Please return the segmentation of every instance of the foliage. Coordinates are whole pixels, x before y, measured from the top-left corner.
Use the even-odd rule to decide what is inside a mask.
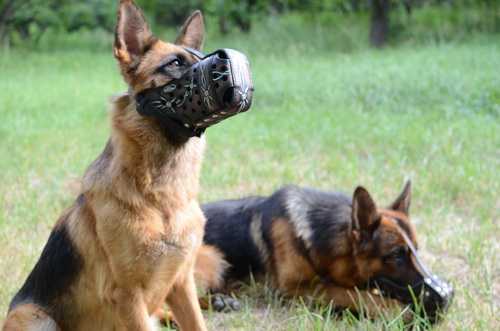
[[[89,29],[95,29],[99,28],[111,30],[114,25],[116,17],[116,4],[110,1],[90,0],[26,0],[22,1],[15,1],[12,12],[7,18],[7,24],[4,36],[8,36],[12,38],[20,37],[25,38],[31,37],[38,39],[49,28],[65,32],[70,32],[79,30],[84,28]],[[6,13],[8,2],[0,6],[0,13]]]
[[[143,10],[149,14],[149,16],[153,18],[156,24],[165,26],[166,25],[181,25],[190,14],[196,9],[203,10],[203,0],[186,0],[182,1],[174,0],[143,0],[137,2]]]
[[[366,15],[371,9],[369,0],[213,0],[139,0],[138,3],[153,20],[153,24],[164,26],[180,26],[195,9],[203,10],[208,25],[216,26],[223,35],[238,28],[244,32],[249,32],[252,27],[268,15],[280,15],[292,12],[306,13],[312,17],[320,17],[327,13],[339,13],[343,15]],[[0,38],[14,44],[24,43],[27,38],[37,41],[49,30],[65,33],[83,29],[112,31],[116,17],[116,3],[112,1],[90,0],[5,0],[0,3]],[[460,0],[456,1],[444,0],[391,0],[391,22],[389,28],[390,40],[393,42],[407,34],[413,27],[412,23],[415,9],[432,8],[439,8],[447,12],[452,12],[460,19],[462,12],[470,10],[481,11],[480,22],[474,23],[476,28],[482,28],[487,31],[500,31],[500,3],[494,0]]]

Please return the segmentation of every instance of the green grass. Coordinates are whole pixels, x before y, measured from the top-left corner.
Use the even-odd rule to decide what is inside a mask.
[[[201,181],[200,202],[257,194],[268,194],[285,183],[350,192],[358,185],[366,186],[381,206],[393,202],[407,178],[413,181],[412,217],[417,230],[422,258],[430,269],[454,284],[457,296],[441,329],[496,329],[500,323],[500,225],[500,117],[500,37],[488,35],[465,39],[460,42],[422,43],[417,46],[406,45],[375,51],[365,48],[360,28],[313,26],[306,29],[272,21],[245,38],[237,34],[222,38],[211,32],[205,51],[228,46],[248,53],[256,88],[251,110],[207,130],[208,146]],[[20,50],[0,51],[0,248],[0,312],[2,321],[9,302],[35,263],[55,221],[77,196],[79,179],[84,170],[103,148],[108,137],[107,102],[109,95],[126,89],[111,53],[111,40],[107,50],[70,49]],[[287,302],[264,287],[256,286],[249,297],[241,297],[242,311],[222,314],[206,312],[207,322],[212,329],[286,330],[363,329],[400,329],[401,320],[379,321],[358,320],[349,315],[340,318],[327,314],[329,307],[315,307],[314,303]]]

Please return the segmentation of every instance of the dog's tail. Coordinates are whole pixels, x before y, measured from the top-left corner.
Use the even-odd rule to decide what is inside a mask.
[[[224,287],[224,277],[230,265],[224,258],[224,254],[216,247],[212,245],[202,245],[199,251],[198,251],[194,273],[195,281],[197,285],[204,293],[211,292],[216,292],[220,290]]]

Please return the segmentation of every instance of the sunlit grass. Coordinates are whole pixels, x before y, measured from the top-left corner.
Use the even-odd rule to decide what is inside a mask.
[[[412,216],[417,230],[422,256],[429,268],[456,286],[456,298],[441,329],[494,329],[499,325],[500,285],[499,203],[500,167],[500,43],[497,38],[484,43],[471,40],[464,44],[391,48],[377,52],[352,44],[347,52],[330,44],[330,37],[317,40],[309,29],[301,35],[289,35],[279,26],[268,26],[271,32],[280,33],[273,45],[262,30],[244,38],[235,35],[209,40],[204,51],[227,46],[244,51],[250,60],[255,84],[254,102],[251,110],[207,130],[208,146],[201,182],[200,202],[256,194],[268,194],[285,183],[352,192],[357,185],[365,185],[382,207],[393,201],[408,178],[413,182]],[[108,136],[107,101],[110,94],[125,90],[109,46],[109,51],[70,50],[38,52],[15,50],[0,52],[0,246],[0,313],[4,315],[10,300],[35,263],[55,221],[77,195],[79,178],[88,164],[102,151]],[[327,309],[307,302],[289,301],[263,287],[256,286],[247,297],[240,297],[242,311],[222,314],[206,312],[208,324],[214,329],[286,330],[362,329],[401,328],[401,321],[368,321],[348,315],[330,315]]]

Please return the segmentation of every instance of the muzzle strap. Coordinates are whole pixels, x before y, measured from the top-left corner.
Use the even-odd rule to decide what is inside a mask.
[[[195,49],[189,47],[181,46],[183,48],[187,51],[201,60],[201,59],[205,58],[205,55],[201,52]]]

